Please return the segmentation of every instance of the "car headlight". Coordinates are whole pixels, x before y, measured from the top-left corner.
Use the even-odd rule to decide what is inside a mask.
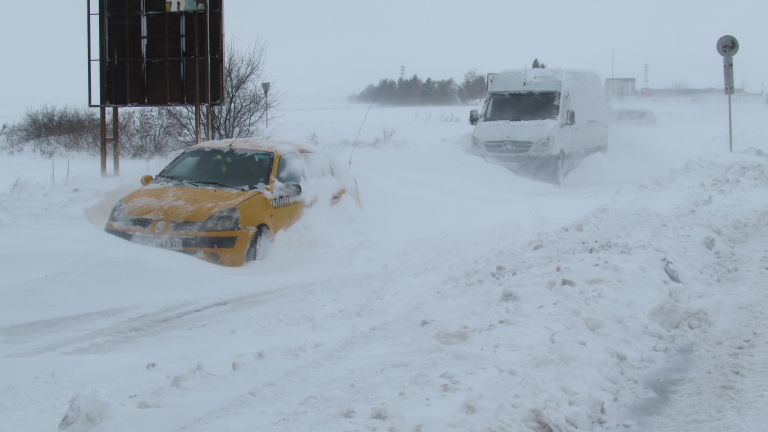
[[[120,222],[128,221],[128,217],[124,203],[120,199],[113,208],[109,216],[108,221],[113,223]]]
[[[553,138],[550,136],[547,137],[542,139],[537,142],[533,149],[535,151],[545,151],[549,150],[552,146]]]
[[[239,229],[239,222],[240,216],[238,211],[234,208],[229,208],[215,213],[207,218],[203,223],[200,229],[201,232],[220,231],[233,231]]]
[[[475,147],[481,148],[482,146],[481,142],[477,137],[473,136],[472,139],[472,145]]]

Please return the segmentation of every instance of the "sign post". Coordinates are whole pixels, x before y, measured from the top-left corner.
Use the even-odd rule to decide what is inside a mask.
[[[270,82],[263,82],[262,85],[263,90],[265,97],[265,123],[266,123],[265,127],[268,129],[268,94],[270,87]]]
[[[734,36],[726,35],[718,39],[716,47],[719,54],[723,56],[724,72],[724,84],[725,92],[728,96],[729,135],[729,145],[730,151],[732,154],[732,127],[731,104],[731,96],[734,92],[733,58],[733,56],[738,52],[739,46],[737,39]]]

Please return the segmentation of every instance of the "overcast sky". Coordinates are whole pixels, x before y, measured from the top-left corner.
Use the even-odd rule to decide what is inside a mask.
[[[550,67],[594,69],[603,78],[612,77],[612,53],[615,53],[613,76],[635,78],[642,87],[644,64],[649,64],[649,83],[651,88],[664,88],[679,80],[695,87],[722,87],[722,59],[715,50],[715,41],[724,34],[733,34],[740,42],[740,52],[734,57],[736,86],[746,85],[748,91],[760,92],[768,76],[768,3],[764,0],[711,1],[648,0],[643,2],[538,0],[520,2],[512,0],[488,1],[444,0],[431,2],[416,0],[362,1],[358,0],[280,1],[225,0],[225,29],[228,39],[235,37],[245,46],[259,37],[268,44],[266,74],[277,90],[287,92],[289,99],[346,97],[383,78],[398,78],[403,65],[407,76],[438,79],[452,78],[459,81],[470,68],[483,73],[529,66],[535,57]],[[20,115],[26,107],[34,108],[44,104],[87,105],[86,0],[49,1],[5,1],[0,16],[0,55],[2,59],[0,87],[0,122]]]

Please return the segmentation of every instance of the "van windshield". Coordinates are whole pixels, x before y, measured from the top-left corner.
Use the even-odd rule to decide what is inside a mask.
[[[490,99],[485,118],[486,121],[524,121],[556,119],[559,113],[559,104],[560,92],[554,91],[547,92],[499,93],[492,94]]]

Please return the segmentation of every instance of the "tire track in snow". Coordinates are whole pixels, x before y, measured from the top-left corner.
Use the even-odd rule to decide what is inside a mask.
[[[99,352],[143,338],[160,334],[207,319],[212,319],[223,314],[230,313],[234,308],[250,307],[254,305],[274,300],[276,296],[312,286],[313,282],[278,288],[262,292],[254,293],[208,303],[196,303],[186,302],[156,311],[132,317],[126,317],[106,326],[102,326],[106,320],[126,314],[131,308],[118,309],[50,320],[46,320],[0,328],[0,343],[7,346],[4,357],[14,358],[35,356],[59,351],[63,354],[87,354]],[[45,339],[54,341],[30,348],[44,334]],[[87,327],[79,335],[70,335],[78,332],[78,327]]]

